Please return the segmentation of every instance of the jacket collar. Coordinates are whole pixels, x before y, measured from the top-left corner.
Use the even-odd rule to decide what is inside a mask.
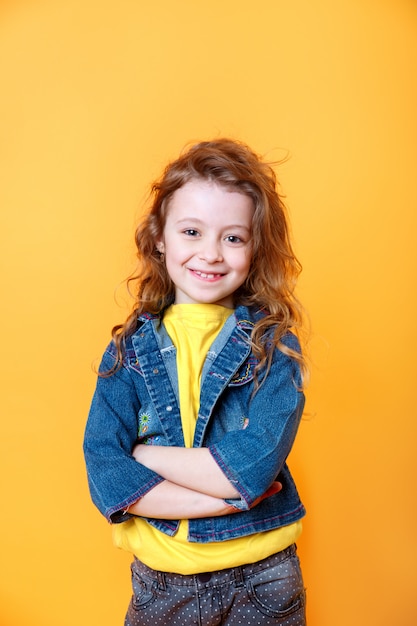
[[[254,306],[248,307],[244,305],[240,305],[235,308],[234,314],[236,321],[236,325],[243,330],[249,331],[250,332],[256,323],[268,314],[266,310]],[[138,316],[139,328],[147,322],[161,319],[160,314],[144,313]]]

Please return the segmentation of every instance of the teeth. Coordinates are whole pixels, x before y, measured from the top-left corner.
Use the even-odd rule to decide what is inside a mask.
[[[195,272],[203,278],[208,279],[212,279],[216,276],[218,276],[218,274],[209,274],[197,271]]]

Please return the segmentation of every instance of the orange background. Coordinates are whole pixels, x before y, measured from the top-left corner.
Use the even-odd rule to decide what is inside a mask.
[[[304,420],[291,461],[308,513],[299,547],[308,593],[309,626],[414,626],[417,622],[415,566],[417,556],[415,359],[416,319],[417,9],[415,0],[277,0],[145,1],[136,0],[14,1],[0,4],[0,100],[2,305],[0,462],[1,468],[0,624],[7,626],[111,626],[121,624],[130,595],[129,556],[112,547],[110,528],[89,501],[81,448],[84,425],[95,381],[91,366],[108,342],[110,327],[126,316],[126,298],[113,292],[133,266],[133,229],[151,181],[187,141],[221,135],[237,137],[272,159],[291,156],[278,171],[292,218],[296,251],[305,267],[299,289],[313,322],[313,377],[308,396],[309,417]]]

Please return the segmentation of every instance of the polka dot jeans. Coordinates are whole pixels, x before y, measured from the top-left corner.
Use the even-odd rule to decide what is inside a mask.
[[[238,626],[276,625],[285,626],[305,626],[305,594],[300,567],[295,545],[254,564],[195,575],[182,575],[155,571],[135,559],[132,565],[132,576],[133,594],[125,620],[125,626],[215,626],[219,625]]]

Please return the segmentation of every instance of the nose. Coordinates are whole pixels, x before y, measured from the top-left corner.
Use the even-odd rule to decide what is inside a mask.
[[[221,248],[218,241],[214,239],[204,239],[202,243],[199,253],[199,258],[209,263],[213,263],[222,261],[223,259]]]

